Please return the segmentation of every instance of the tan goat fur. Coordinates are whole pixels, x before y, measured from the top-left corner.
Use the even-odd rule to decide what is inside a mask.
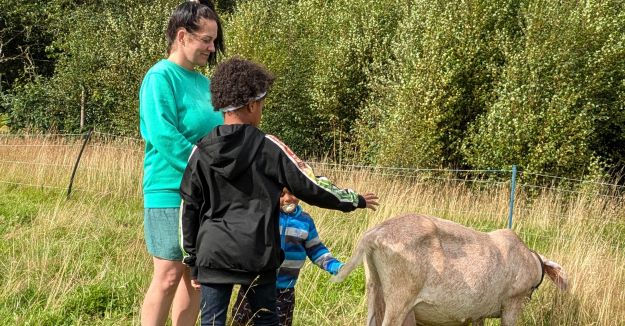
[[[556,263],[532,252],[512,230],[504,229],[486,233],[476,231],[456,223],[431,216],[408,214],[385,221],[366,232],[360,241],[353,256],[332,280],[341,281],[364,259],[368,308],[368,326],[419,325],[483,325],[484,318],[501,318],[501,326],[511,326],[515,325],[525,302],[534,289],[542,281],[543,271],[561,289],[565,290],[567,286],[566,276],[562,268]]]

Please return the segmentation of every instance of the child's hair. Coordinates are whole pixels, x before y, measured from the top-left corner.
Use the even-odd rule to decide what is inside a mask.
[[[252,61],[235,56],[220,63],[217,67],[211,80],[210,88],[211,94],[211,100],[216,112],[217,110],[230,106],[243,106],[260,95],[266,93],[272,85],[275,78],[265,67]]]
[[[221,20],[215,10],[214,4],[209,0],[201,0],[197,1],[186,1],[177,6],[170,16],[166,32],[168,44],[167,52],[170,53],[178,31],[181,27],[190,32],[195,32],[199,28],[198,24],[201,19],[208,19],[216,22],[217,26],[217,36],[214,41],[215,51],[209,55],[208,62],[209,66],[214,66],[217,61],[217,54],[223,55],[225,52],[225,47]]]

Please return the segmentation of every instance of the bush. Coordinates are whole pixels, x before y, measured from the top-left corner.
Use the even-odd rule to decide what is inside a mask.
[[[366,113],[359,122],[360,141],[374,153],[369,156],[370,163],[398,166],[456,166],[464,164],[460,148],[468,126],[478,116],[486,110],[492,95],[493,82],[498,79],[503,62],[499,43],[501,39],[516,32],[515,18],[518,10],[516,1],[433,2],[429,1],[419,1],[406,11],[394,37],[391,48],[393,60],[387,74],[379,76],[373,86],[374,92],[366,107]]]
[[[572,176],[599,173],[601,162],[623,162],[624,147],[615,146],[614,141],[621,143],[625,140],[624,108],[625,36],[625,18],[622,1],[607,2],[582,4],[575,2],[550,3],[547,7],[533,2],[524,6],[521,16],[522,37],[511,41],[509,47],[503,48],[506,64],[494,89],[494,100],[486,112],[472,125],[471,133],[464,143],[464,153],[468,164],[477,167],[499,167],[518,163],[527,170],[536,172],[541,171]]]
[[[325,155],[329,154],[338,155],[342,153],[339,145],[353,141],[352,127],[368,97],[370,76],[374,66],[382,66],[381,62],[386,57],[387,37],[395,27],[399,2],[342,1],[324,2],[309,0],[295,2],[259,0],[240,3],[236,12],[227,19],[226,31],[228,38],[229,53],[239,55],[263,63],[278,77],[268,100],[263,119],[263,129],[279,136],[296,151]]]
[[[138,134],[138,90],[143,76],[149,67],[165,54],[164,24],[173,7],[170,1],[144,3],[111,1],[93,5],[81,5],[58,18],[59,35],[52,46],[56,61],[55,74],[49,78],[39,77],[25,85],[16,85],[9,99],[11,110],[11,125],[13,129],[31,128],[45,130],[54,125],[60,130],[73,132],[79,130],[81,105],[85,106],[86,126],[95,127],[99,130],[120,134]]]
[[[372,92],[357,125],[361,162],[396,166],[492,168],[508,168],[515,163],[527,171],[538,171],[578,177],[589,174],[596,175],[606,166],[616,168],[625,166],[623,142],[625,138],[625,92],[625,16],[622,2],[614,1],[596,3],[519,1],[424,2],[416,3],[403,17],[393,39],[391,61],[388,71],[369,78]]]
[[[225,37],[229,55],[239,55],[265,64],[277,77],[264,112],[262,129],[278,136],[302,155],[330,156],[338,161],[412,167],[506,168],[515,163],[523,169],[577,177],[599,174],[606,169],[625,170],[625,54],[625,2],[614,0],[600,2],[513,0],[432,1],[302,0],[254,0],[239,2],[217,0],[218,8],[224,9]],[[74,131],[78,129],[80,108],[84,100],[88,126],[118,134],[138,134],[137,91],[146,70],[165,54],[164,25],[176,1],[162,0],[155,3],[107,1],[79,6],[59,0],[45,6],[51,17],[46,20],[55,40],[48,49],[55,60],[55,73],[50,78],[43,75],[15,85],[9,95],[3,97],[3,110],[9,109],[11,129],[30,127]]]

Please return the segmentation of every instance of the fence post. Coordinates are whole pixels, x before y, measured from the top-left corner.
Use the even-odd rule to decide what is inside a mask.
[[[508,224],[508,228],[511,229],[512,227],[513,217],[513,213],[515,194],[516,184],[517,170],[517,166],[513,164],[512,169],[511,189],[510,194],[509,209]]]
[[[76,161],[74,165],[72,173],[70,179],[67,194],[67,199],[71,198],[70,197],[71,192],[74,178],[78,167],[79,162],[83,153],[87,143],[90,139],[91,136],[93,132],[93,128],[84,136],[84,140],[80,151]]]

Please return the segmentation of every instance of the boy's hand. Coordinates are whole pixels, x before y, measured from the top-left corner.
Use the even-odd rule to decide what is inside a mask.
[[[367,193],[363,195],[363,196],[366,202],[366,208],[368,208],[374,211],[376,210],[376,207],[380,204],[376,201],[379,199],[376,194],[372,193]]]
[[[197,279],[192,279],[191,282],[192,287],[196,290],[200,290],[201,287],[200,284]]]

